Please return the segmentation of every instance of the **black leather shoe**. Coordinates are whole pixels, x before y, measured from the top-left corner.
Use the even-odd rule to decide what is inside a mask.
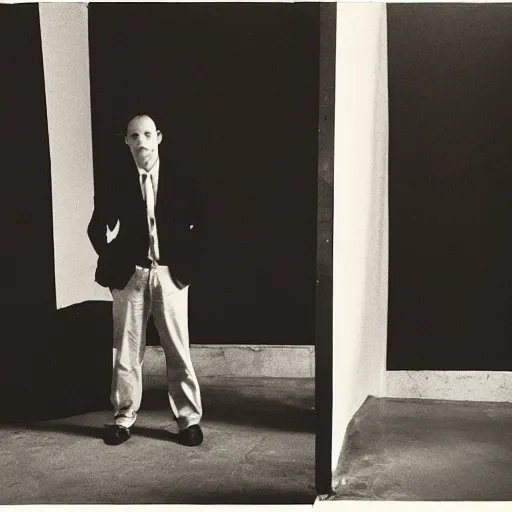
[[[203,441],[203,434],[201,429],[199,425],[192,425],[186,429],[179,432],[178,436],[178,440],[180,444],[187,446],[196,446],[200,445]]]
[[[119,445],[127,441],[131,436],[130,430],[128,428],[118,425],[111,425],[113,426],[108,426],[105,432],[104,438],[104,442],[109,445]]]

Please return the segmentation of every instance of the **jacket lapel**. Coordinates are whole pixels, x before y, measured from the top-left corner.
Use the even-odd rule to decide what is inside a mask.
[[[155,212],[157,223],[159,218],[163,218],[158,214],[161,214],[166,203],[169,204],[169,187],[171,179],[169,166],[166,167],[162,165],[162,160],[160,160],[159,174],[158,183],[158,188],[156,198]]]

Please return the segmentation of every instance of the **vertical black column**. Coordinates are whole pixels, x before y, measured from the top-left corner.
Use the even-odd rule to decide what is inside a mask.
[[[33,4],[19,5],[0,5],[0,65],[3,73],[0,82],[0,110],[2,118],[0,125],[0,159],[2,167],[2,211],[0,227],[3,241],[0,262],[3,272],[1,301],[3,314],[8,318],[7,310],[23,316],[28,313],[23,309],[27,306],[35,308],[32,314],[55,309],[55,298],[51,180],[45,91],[38,5]]]
[[[329,494],[331,490],[332,473],[331,466],[332,451],[333,359],[333,312],[332,308],[333,294],[333,197],[334,171],[334,133],[335,87],[336,25],[336,4],[322,3],[320,9],[320,62],[319,73],[320,79],[319,102],[318,172],[317,257],[316,348],[315,371],[316,379],[315,390],[317,425],[316,432],[316,487],[318,494]]]
[[[38,395],[45,378],[41,357],[51,349],[45,337],[46,327],[56,306],[50,164],[43,65],[38,4],[0,5],[0,67],[1,71],[0,90],[0,139],[1,189],[0,230],[2,238],[2,249],[0,253],[1,290],[0,297],[0,320],[2,327],[2,355],[0,363],[0,417],[10,416],[16,409],[28,411],[37,406],[41,399]]]

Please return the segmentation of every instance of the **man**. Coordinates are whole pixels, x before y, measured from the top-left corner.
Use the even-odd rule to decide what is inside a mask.
[[[142,397],[142,366],[146,341],[146,327],[150,314],[154,319],[166,358],[169,401],[179,429],[178,439],[183,445],[194,446],[201,444],[203,436],[199,423],[202,415],[200,390],[190,357],[188,327],[188,291],[198,250],[198,232],[200,225],[195,189],[185,175],[179,173],[167,159],[160,161],[159,152],[162,134],[148,114],[134,116],[128,123],[125,140],[134,159],[127,165],[115,170],[95,198],[95,207],[88,229],[89,238],[99,257],[96,272],[96,280],[101,286],[109,287],[113,300],[113,325],[114,363],[111,393],[115,424],[107,426],[104,440],[108,444],[121,444],[131,437],[130,429],[136,420]],[[107,235],[107,225],[110,233],[117,230],[117,236],[109,242]]]

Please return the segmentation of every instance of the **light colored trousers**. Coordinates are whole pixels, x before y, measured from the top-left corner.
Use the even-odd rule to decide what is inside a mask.
[[[113,305],[113,327],[114,362],[111,395],[111,401],[114,408],[115,423],[129,428],[135,422],[142,398],[142,367],[146,344],[146,327],[152,313],[166,359],[169,401],[180,431],[200,422],[202,414],[202,407],[199,387],[190,356],[188,325],[188,287],[181,289],[174,283],[167,266],[156,266],[150,269],[141,268],[137,266],[134,274],[123,290],[112,289]]]

